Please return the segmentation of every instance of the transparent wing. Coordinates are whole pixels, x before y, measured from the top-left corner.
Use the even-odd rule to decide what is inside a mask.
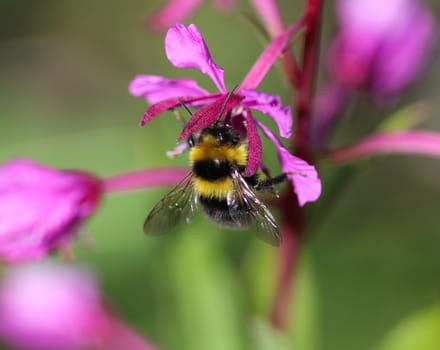
[[[178,225],[182,223],[189,224],[197,208],[195,193],[193,187],[193,174],[189,173],[179,184],[157,203],[155,207],[150,212],[145,220],[143,228],[144,232],[149,235],[159,235],[164,234],[170,231]]]
[[[232,175],[234,189],[228,197],[228,204],[230,208],[230,216],[241,226],[244,221],[249,227],[249,229],[261,239],[272,245],[279,246],[283,240],[277,224],[274,218],[267,207],[261,202],[247,183],[237,170],[233,170]]]

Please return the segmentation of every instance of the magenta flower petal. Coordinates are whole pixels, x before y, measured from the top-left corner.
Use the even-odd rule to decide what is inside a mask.
[[[259,134],[254,120],[250,111],[245,109],[244,115],[245,114],[247,126],[248,146],[248,162],[246,168],[244,172],[244,176],[250,176],[254,174],[259,168],[261,164],[262,154],[262,144],[261,139]]]
[[[64,246],[70,242],[84,220],[94,212],[98,204],[101,193],[101,182],[90,174],[70,171],[60,171],[46,167],[25,159],[18,159],[9,162],[0,167],[0,257],[4,260],[11,262],[38,259],[43,257],[53,250]]]
[[[183,102],[188,106],[196,106],[200,104],[210,103],[220,96],[217,94],[213,94],[205,96],[197,97],[184,97],[174,98],[162,101],[150,106],[144,114],[139,124],[141,127],[150,121],[163,112],[174,108],[180,106]]]
[[[440,158],[440,133],[427,131],[413,130],[411,131],[385,132],[371,135],[352,145],[330,152],[329,159],[337,163],[344,163],[361,159],[365,157],[384,154],[411,154],[422,155]]]
[[[161,101],[149,107],[144,114],[139,124],[141,128],[142,127],[164,111],[174,108],[180,105],[181,105],[182,98],[172,98],[172,99]]]
[[[278,155],[282,170],[287,176],[292,183],[295,194],[296,193],[299,205],[302,206],[309,202],[317,201],[321,193],[321,189],[322,185],[315,167],[309,164],[305,161],[293,155],[287,150],[270,130],[266,126],[261,123],[257,123],[267,137],[274,142],[278,150]]]
[[[210,77],[221,92],[225,93],[227,90],[224,84],[224,70],[214,62],[207,46],[201,34],[195,25],[193,24],[186,27],[182,24],[178,23],[168,30],[165,40],[165,48],[167,57],[172,64],[179,68],[195,68],[199,70]]]
[[[263,52],[248,73],[240,85],[238,92],[242,90],[249,90],[256,89],[267,74],[270,69],[279,57],[287,45],[290,39],[304,24],[304,20],[301,20],[291,25],[281,34],[272,41]]]
[[[321,182],[318,176],[318,174],[314,166],[310,165],[305,161],[289,153],[287,149],[283,148],[279,148],[279,156],[282,169],[285,172],[292,183],[297,196],[299,205],[302,206],[309,202],[315,201],[320,197],[321,191]]]
[[[243,105],[249,108],[255,109],[263,113],[271,116],[277,124],[279,129],[280,135],[285,138],[290,138],[293,121],[291,110],[289,106],[283,106],[280,97],[256,91],[254,90],[243,90],[239,93],[244,96]]]
[[[188,18],[197,8],[204,0],[168,0],[166,4],[155,14],[152,17],[150,23],[153,30],[158,31],[162,31],[169,28],[177,22],[181,22]]]
[[[205,128],[206,128],[214,123],[219,119],[222,110],[225,116],[229,110],[230,110],[239,104],[242,98],[234,94],[230,96],[229,95],[224,95],[220,98],[219,98],[214,102],[210,104],[200,108],[191,118],[185,126],[182,131],[178,139],[178,140],[182,140],[188,138],[192,134]],[[228,99],[228,101],[225,106],[226,99]]]
[[[198,86],[196,81],[189,79],[168,79],[160,76],[142,75],[138,75],[129,83],[129,90],[130,94],[136,97],[144,97],[149,104],[153,104],[167,99],[178,98],[181,96],[201,96],[210,94],[207,91]]]

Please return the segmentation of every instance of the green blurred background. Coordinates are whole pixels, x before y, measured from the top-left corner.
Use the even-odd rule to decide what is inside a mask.
[[[308,209],[313,218],[303,246],[296,283],[293,326],[287,338],[275,333],[264,321],[271,303],[277,251],[246,233],[222,232],[199,215],[188,229],[155,239],[143,236],[142,223],[150,208],[166,193],[166,189],[152,189],[108,196],[99,211],[88,223],[76,247],[77,259],[95,270],[100,279],[105,296],[116,312],[136,329],[164,349],[194,350],[277,349],[326,350],[406,349],[401,344],[416,344],[414,349],[440,349],[440,217],[440,162],[434,159],[410,157],[385,157],[364,164],[352,175],[341,193],[324,210],[312,204]],[[171,160],[165,157],[165,151],[173,147],[180,127],[169,112],[141,130],[137,125],[146,107],[144,100],[131,97],[127,91],[128,82],[137,74],[153,74],[171,77],[190,76],[208,89],[214,89],[212,83],[198,72],[176,69],[164,58],[163,35],[152,34],[145,28],[146,19],[162,2],[149,0],[117,1],[0,0],[0,104],[1,118],[0,161],[23,155],[56,167],[87,169],[102,176],[148,167],[186,163],[186,157]],[[240,0],[235,13],[219,14],[210,1],[206,2],[192,19],[204,35],[216,62],[224,67],[227,85],[231,87],[239,83],[264,47],[264,42],[240,13],[253,13],[247,1]],[[399,106],[423,99],[430,107],[426,128],[440,130],[439,59],[437,55],[419,83],[404,94]],[[335,144],[353,140],[370,129],[393,109],[377,110],[366,100],[360,103],[354,114],[341,125]],[[289,102],[289,92],[281,83],[279,72],[273,70],[260,88],[282,96],[285,102]],[[280,1],[287,22],[299,18],[304,1]],[[323,46],[333,32],[332,3],[328,1],[324,17]],[[324,164],[320,174],[326,184],[335,175],[336,167]],[[434,13],[440,13],[440,3],[431,0]]]

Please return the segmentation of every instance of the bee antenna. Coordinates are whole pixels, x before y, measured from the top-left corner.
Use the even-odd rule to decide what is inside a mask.
[[[192,112],[191,111],[188,107],[183,100],[179,100],[181,107],[182,107],[187,111],[190,116],[192,116]]]
[[[236,85],[228,94],[222,106],[222,108],[220,112],[218,117],[218,121],[222,118],[227,105],[236,89],[238,88],[238,85]]]

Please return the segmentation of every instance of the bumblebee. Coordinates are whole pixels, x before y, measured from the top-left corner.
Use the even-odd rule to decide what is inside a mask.
[[[247,162],[248,155],[246,138],[241,135],[229,125],[219,122],[203,130],[197,135],[192,135],[188,141],[190,147],[189,155],[192,171],[151,210],[144,223],[144,233],[152,235],[166,233],[181,222],[189,223],[199,205],[210,220],[221,226],[232,229],[244,229],[248,228],[263,240],[273,245],[279,245],[281,241],[281,236],[278,226],[269,210],[256,196],[255,191],[271,189],[273,184],[283,181],[286,177],[284,174],[275,178],[259,181],[257,174],[248,177],[243,175]]]

